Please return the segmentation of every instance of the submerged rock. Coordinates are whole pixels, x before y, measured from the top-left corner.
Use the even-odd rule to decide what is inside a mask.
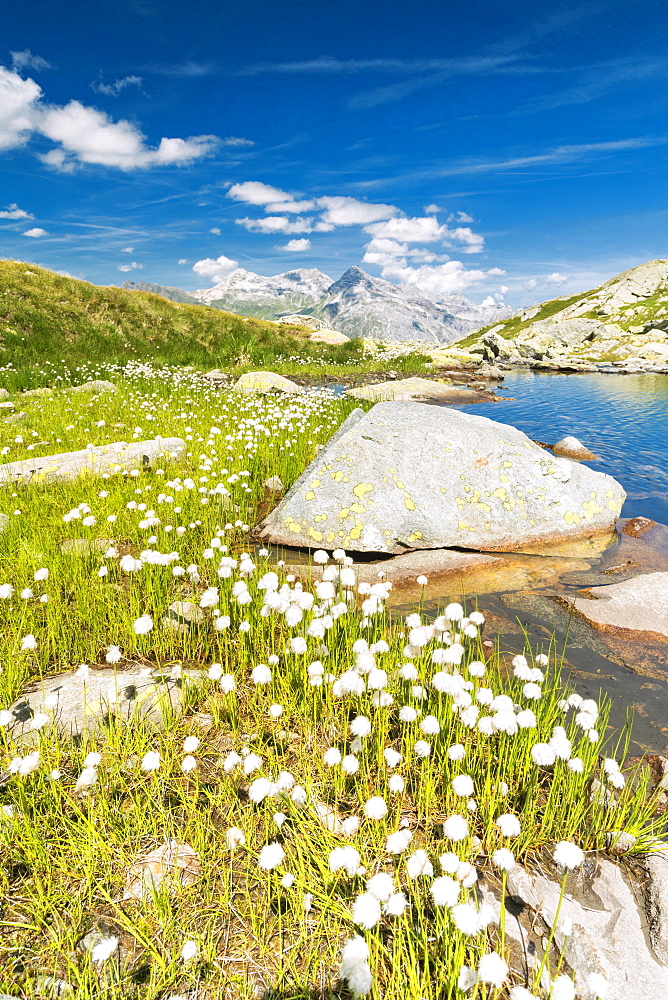
[[[532,541],[554,541],[601,532],[613,525],[626,495],[620,485],[611,477],[564,459],[554,458],[514,427],[445,407],[430,406],[414,402],[382,402],[366,414],[354,410],[261,526],[261,537],[272,543],[376,552],[399,553],[410,549],[459,548],[493,552],[517,548]]]
[[[411,377],[398,381],[392,381],[346,390],[346,394],[361,399],[375,401],[403,401],[431,399],[447,403],[481,402],[480,394],[469,389],[461,388],[433,380],[424,379],[419,377]]]
[[[584,445],[575,436],[567,436],[552,446],[552,450],[556,455],[580,461],[588,461],[597,459],[597,456]]]
[[[233,388],[240,392],[247,393],[257,392],[262,393],[268,393],[274,391],[280,391],[288,393],[303,392],[302,387],[281,375],[271,372],[260,371],[258,372],[248,372],[242,375],[235,384]]]
[[[57,455],[36,457],[0,466],[0,483],[21,482],[37,483],[74,480],[81,474],[95,475],[105,472],[117,472],[151,466],[156,459],[168,460],[176,457],[185,447],[185,443],[181,438],[162,438],[134,443],[120,442]]]
[[[657,572],[637,576],[619,583],[590,589],[585,595],[578,597],[565,597],[581,615],[593,624],[608,629],[659,634],[668,640],[668,572]]]

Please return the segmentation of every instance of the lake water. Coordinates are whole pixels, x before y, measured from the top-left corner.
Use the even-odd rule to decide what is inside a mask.
[[[499,395],[515,397],[513,401],[470,405],[462,408],[467,413],[475,413],[516,426],[532,438],[551,444],[568,435],[573,435],[600,457],[600,461],[586,463],[593,469],[610,474],[624,486],[628,496],[621,516],[628,517],[643,515],[668,525],[668,375],[538,374],[528,373],[509,373],[498,390]]]

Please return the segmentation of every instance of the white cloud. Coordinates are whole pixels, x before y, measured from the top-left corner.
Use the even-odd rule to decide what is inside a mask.
[[[256,145],[254,141],[243,137],[229,136],[230,137],[225,137],[220,140],[221,145],[225,146],[238,147],[251,146]]]
[[[300,201],[295,200],[291,201],[287,201],[268,203],[264,205],[264,211],[274,213],[299,213],[312,210],[317,203],[312,200],[302,200]]]
[[[188,263],[187,259],[183,258],[182,258],[178,260],[177,264],[180,265],[184,265]]]
[[[532,291],[538,288],[546,288],[562,286],[567,284],[576,276],[571,273],[552,272],[551,274],[530,278],[523,282],[522,286],[525,290]]]
[[[443,239],[448,231],[446,226],[439,223],[434,216],[423,216],[425,217],[401,218],[392,218],[385,221],[365,226],[365,231],[375,237],[397,239],[407,242],[432,242]]]
[[[415,287],[434,299],[464,291],[472,285],[478,284],[506,272],[496,268],[486,270],[468,270],[461,261],[452,260],[435,266],[424,265],[414,268],[406,266],[399,262],[393,267],[384,268],[383,277],[405,285]]]
[[[364,225],[395,216],[399,213],[399,209],[392,205],[368,203],[351,197],[335,196],[318,198],[318,205],[326,209],[321,219],[326,223],[337,226]]]
[[[437,205],[433,203],[424,206],[424,214],[435,214],[439,213],[442,209]]]
[[[311,246],[311,241],[307,238],[302,238],[300,239],[294,239],[290,240],[284,245],[275,247],[275,249],[282,251],[295,252],[301,252],[309,250]]]
[[[110,166],[126,171],[166,165],[186,165],[210,153],[219,141],[214,135],[196,136],[188,138],[162,138],[157,147],[147,146],[144,135],[133,123],[122,119],[115,121],[103,112],[74,100],[63,106],[42,104],[42,89],[31,79],[26,79],[0,66],[0,150],[24,146],[32,134],[40,134],[52,140],[57,146],[39,157],[48,166],[68,173],[82,163]]]
[[[124,249],[123,247],[121,252],[128,253],[132,253],[134,252],[134,248],[132,247],[125,247]]]
[[[454,213],[450,213],[447,219],[448,222],[459,222],[470,223],[475,221],[474,218],[467,213],[462,211],[459,211]]]
[[[142,77],[135,75],[129,75],[119,79],[117,78],[113,83],[108,84],[101,80],[95,81],[91,83],[91,87],[95,92],[110,96],[117,97],[126,87],[135,86],[141,89],[143,82]]]
[[[27,237],[38,238],[42,237],[47,235],[47,231],[41,228],[35,227],[23,232],[23,235]]]
[[[232,185],[227,192],[227,198],[253,205],[264,205],[276,202],[280,203],[294,201],[293,196],[279,189],[257,181],[248,181]]]
[[[11,149],[25,144],[35,127],[36,105],[42,95],[41,89],[32,79],[24,80],[18,75],[0,66],[0,150]]]
[[[0,219],[13,219],[11,220],[33,218],[34,216],[22,209],[20,209],[16,203],[9,204],[6,209],[0,211]]]
[[[222,231],[219,227],[213,227],[208,231],[212,234],[217,235],[221,235]]]
[[[220,282],[228,275],[237,268],[238,262],[222,255],[216,259],[208,258],[196,262],[193,266],[192,270],[200,277],[211,280],[214,284]]]
[[[395,240],[379,237],[371,240],[366,247],[363,262],[375,264],[383,269],[393,268],[399,264],[404,266],[409,258],[415,262],[424,263],[440,262],[448,259],[448,255],[438,255],[431,251],[424,248],[411,247],[406,243],[400,243]]]
[[[444,241],[445,246],[451,246],[459,244],[464,244],[461,248],[464,253],[476,253],[481,251],[484,246],[484,238],[479,234],[474,233],[469,227],[459,227],[447,231]]]
[[[236,224],[241,225],[250,232],[295,234],[311,232],[313,228],[311,220],[298,217],[293,220],[283,216],[268,216],[260,219],[243,218],[235,220]]]
[[[120,265],[116,268],[121,272],[131,272],[131,271],[144,268],[144,265],[134,261],[127,264]]]
[[[10,51],[13,69],[20,73],[29,70],[39,71],[53,68],[52,64],[39,55],[32,53],[29,49],[18,51]]]

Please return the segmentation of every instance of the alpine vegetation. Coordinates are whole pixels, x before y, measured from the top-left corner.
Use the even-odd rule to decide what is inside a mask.
[[[14,994],[136,999],[382,996],[388,1000],[574,997],[576,988],[551,937],[525,964],[509,946],[503,909],[491,901],[519,863],[543,865],[563,883],[618,830],[629,834],[635,852],[646,850],[659,835],[645,779],[623,768],[623,745],[607,733],[609,708],[561,683],[559,656],[552,643],[510,658],[482,643],[487,623],[474,604],[450,603],[431,620],[417,607],[397,618],[387,612],[390,582],[358,583],[353,559],[341,549],[313,554],[323,579],[301,582],[287,569],[284,552],[259,547],[251,530],[279,499],[266,483],[276,476],[287,490],[356,404],[315,390],[285,397],[244,395],[179,370],[136,364],[80,370],[76,379],[112,378],[118,392],[81,394],[63,388],[22,398],[23,423],[0,425],[6,463],[113,443],[180,438],[186,447],[170,460],[123,466],[68,481],[33,479],[3,485],[0,563],[0,990]]]

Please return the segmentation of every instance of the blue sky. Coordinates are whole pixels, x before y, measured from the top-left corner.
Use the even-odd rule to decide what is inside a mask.
[[[663,0],[591,0],[575,3],[336,0],[231,3],[226,0],[117,0],[112,4],[35,0],[5,7],[0,55],[0,256],[27,260],[105,285],[135,279],[194,288],[210,286],[236,265],[268,275],[298,267],[317,267],[335,278],[352,264],[435,297],[460,291],[479,303],[488,295],[517,306],[590,287],[617,272],[668,253],[667,171],[668,14]]]

